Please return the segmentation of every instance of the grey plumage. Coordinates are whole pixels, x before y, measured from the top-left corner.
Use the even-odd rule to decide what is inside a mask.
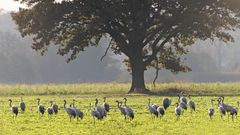
[[[158,114],[160,118],[164,116],[165,112],[164,107],[159,106],[157,109]]]
[[[73,99],[73,103],[71,104],[74,106],[72,106],[75,111],[77,118],[77,119],[81,118],[79,119],[83,119],[84,113],[79,109],[75,107],[75,101],[77,101]]]
[[[152,103],[152,105],[151,106],[156,109],[160,106],[157,105]]]
[[[218,99],[218,110],[222,119],[223,115],[226,115],[226,111],[223,107],[221,103],[221,101],[222,100]]]
[[[24,112],[26,107],[26,106],[21,96],[20,104],[20,108],[22,112]]]
[[[54,103],[53,105],[53,101],[50,101],[51,105],[52,108],[54,113],[57,114],[58,112],[58,108],[59,108],[57,104]]]
[[[94,123],[95,125],[95,118],[99,119],[98,120],[102,119],[102,117],[100,113],[94,108],[92,110],[91,106],[91,102],[90,104],[91,116],[93,117]]]
[[[38,110],[39,116],[41,114],[43,116],[45,111],[45,107],[42,105],[40,105],[40,98],[37,98],[38,104]]]
[[[118,108],[120,111],[122,115],[124,115],[126,121],[126,115],[125,108],[122,107],[122,102],[119,102],[117,99],[116,101],[118,105]],[[120,106],[120,104],[121,104],[121,105]]]
[[[211,99],[211,105],[209,109],[208,108],[208,113],[211,120],[215,112],[214,110],[213,101],[215,100]]]
[[[47,107],[48,116],[51,117],[52,114],[53,116],[54,111],[52,107]],[[51,104],[51,106],[52,106],[52,105]]]
[[[168,97],[164,97],[162,101],[163,106],[165,110],[171,105],[171,101]]]
[[[104,97],[104,105],[103,103],[104,108],[108,113],[110,109],[110,105],[106,102],[106,97]]]
[[[66,105],[66,100],[64,100],[64,108],[68,115],[71,122],[72,117],[75,118],[76,116],[76,115],[75,111],[71,108],[67,108]]]
[[[178,105],[180,104],[176,103],[175,113],[177,117],[177,119],[179,119],[181,114],[182,114],[182,108]]]
[[[185,103],[186,104],[187,104],[187,100],[185,96],[184,98],[184,95],[182,91],[179,96],[180,97],[180,101]]]
[[[124,107],[126,114],[130,119],[131,120],[135,119],[134,118],[134,113],[132,109],[126,105],[127,99],[128,98],[124,98],[124,106],[126,107]]]
[[[232,122],[234,119],[234,115],[236,118],[238,114],[239,102],[238,100],[237,102],[237,107],[233,107],[232,111],[230,111],[230,115],[232,116]]]
[[[187,104],[181,100],[181,97],[179,96],[178,100],[180,103],[180,107],[183,109],[187,110]]]
[[[194,101],[192,100],[190,95],[187,97],[189,97],[189,101],[188,104],[190,108],[191,112],[193,111],[191,110],[195,111],[196,107]]]
[[[95,101],[95,105],[96,109],[100,114],[102,120],[104,117],[106,117],[107,113],[106,111],[102,106],[98,105],[98,100],[96,97]]]
[[[155,107],[151,106],[150,103],[150,97],[148,100],[148,109],[151,115],[153,114],[154,116],[158,117],[158,113],[156,108],[155,110]]]
[[[11,110],[14,115],[14,118],[17,117],[18,113],[18,107],[14,106],[12,106],[12,101],[13,100],[9,99],[9,106]]]

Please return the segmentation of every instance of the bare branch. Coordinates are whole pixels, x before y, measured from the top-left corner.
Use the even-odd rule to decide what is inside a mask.
[[[107,48],[104,54],[101,58],[100,60],[102,61],[103,59],[107,54],[112,42],[112,39],[111,39]]]
[[[158,38],[157,36],[157,38],[152,45],[153,46],[152,49],[153,49],[152,53],[148,59],[144,62],[145,66],[152,62],[155,58],[157,54],[164,46],[172,37],[178,33],[178,31],[174,31],[174,32],[170,34],[163,40],[159,46],[157,46],[157,45],[162,38],[160,34]]]

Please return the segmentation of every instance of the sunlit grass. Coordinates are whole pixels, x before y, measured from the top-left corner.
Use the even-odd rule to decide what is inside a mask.
[[[8,106],[8,99],[13,98],[13,105],[18,105],[19,103],[20,96],[0,97],[0,134],[6,135],[11,134],[25,135],[40,134],[92,134],[122,134],[120,135],[129,134],[149,134],[153,135],[158,134],[162,135],[171,134],[190,134],[194,135],[211,134],[217,135],[222,134],[239,134],[240,129],[239,126],[240,119],[235,119],[233,123],[230,118],[228,122],[226,115],[222,120],[217,110],[217,102],[214,103],[215,113],[213,120],[210,120],[207,111],[210,106],[210,99],[218,97],[203,96],[193,97],[192,98],[196,103],[196,111],[191,114],[189,110],[185,111],[183,116],[181,116],[180,120],[176,122],[176,117],[174,113],[175,103],[177,101],[177,97],[170,97],[172,100],[172,105],[167,109],[166,114],[162,119],[152,119],[152,118],[147,109],[148,98],[150,97],[155,104],[161,104],[162,96],[132,96],[128,96],[128,105],[132,108],[135,113],[135,117],[133,121],[125,121],[123,116],[120,113],[114,100],[122,100],[123,96],[113,96],[108,98],[107,100],[111,107],[110,113],[108,114],[107,118],[101,121],[97,121],[94,126],[92,117],[90,116],[89,103],[94,103],[95,97],[100,98],[100,104],[102,104],[102,96],[85,96],[78,95],[70,96],[58,96],[25,96],[22,98],[26,101],[27,109],[25,113],[20,113],[18,117],[14,120]],[[70,122],[64,109],[62,108],[64,98],[69,102],[73,99],[77,100],[77,107],[82,109],[85,115],[83,120],[79,121],[74,120]],[[46,114],[42,117],[39,118],[37,111],[37,105],[36,98],[39,97],[42,99],[41,104],[49,107],[48,101],[53,100],[61,106],[58,114],[50,119]],[[225,98],[225,102],[232,105],[236,105],[236,101],[240,98],[236,96],[226,97]]]
[[[81,84],[36,84],[32,85],[20,84],[9,85],[5,84],[0,84],[0,94],[1,96],[10,95],[73,95],[77,94],[82,95],[115,95],[120,94],[118,95],[126,94],[130,88],[131,84],[129,83],[85,83]],[[180,92],[180,91],[184,91],[188,93],[195,94],[205,95],[212,94],[240,94],[240,83],[182,83],[178,82],[180,83],[157,83],[155,87],[151,84],[150,83],[146,84],[147,88],[151,90],[153,92],[157,94],[161,94],[174,95]]]

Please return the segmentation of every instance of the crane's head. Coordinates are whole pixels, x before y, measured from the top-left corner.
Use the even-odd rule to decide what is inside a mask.
[[[12,102],[12,100],[10,99],[7,101]]]
[[[76,102],[75,98],[74,100],[73,98],[73,102]]]
[[[114,102],[119,103],[119,101],[117,100]]]
[[[149,97],[148,99],[149,103],[151,99]]]
[[[50,99],[49,103],[53,103],[52,99],[51,101]]]
[[[40,100],[40,98],[35,99],[38,100]]]
[[[65,104],[66,102],[66,100],[62,100],[64,101]]]
[[[177,101],[176,104],[177,108],[179,104]]]
[[[123,100],[127,101],[127,98],[125,96]]]

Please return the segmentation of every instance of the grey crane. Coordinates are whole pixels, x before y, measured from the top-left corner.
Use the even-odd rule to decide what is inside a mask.
[[[97,97],[95,100],[95,104],[96,110],[100,113],[101,117],[102,120],[105,116],[106,118],[107,112],[106,111],[102,106],[98,105],[98,100]]]
[[[95,125],[95,118],[99,119],[98,120],[102,119],[102,117],[100,113],[94,108],[92,110],[91,106],[92,107],[90,102],[91,117],[92,115],[94,122]]]
[[[184,93],[182,91],[179,95],[180,99],[180,101],[185,103],[186,104],[187,104],[187,100],[185,96],[184,98]]]
[[[40,98],[37,98],[38,104],[38,109],[39,117],[41,113],[41,116],[43,116],[45,111],[45,107],[42,105],[40,105]]]
[[[124,106],[126,107],[124,107],[126,114],[130,119],[131,120],[135,119],[134,118],[134,113],[132,109],[126,105],[127,99],[128,98],[124,98]]]
[[[66,106],[66,102],[68,101],[64,100],[64,109],[67,113],[69,117],[69,118],[71,122],[72,117],[75,118],[76,117],[76,113],[75,112],[72,108],[67,108]]]
[[[51,104],[49,108],[48,106],[46,110],[47,111],[49,119],[52,115],[53,115],[54,111],[52,107],[52,102],[50,101],[49,103]]]
[[[75,111],[77,118],[78,121],[80,119],[78,118],[83,119],[84,115],[84,113],[79,109],[75,107],[75,103],[76,101],[77,100],[73,99],[72,106]]]
[[[13,117],[16,118],[18,114],[18,107],[14,106],[12,106],[12,100],[11,99],[7,100],[9,101],[9,106],[13,114],[14,114]]]
[[[119,102],[117,99],[116,101],[118,105],[118,108],[120,111],[122,115],[124,115],[126,121],[126,115],[125,108],[122,107],[122,102]],[[121,105],[120,106],[120,104],[121,104]]]
[[[108,113],[110,109],[110,105],[106,102],[106,97],[104,97],[104,105],[103,103],[104,108]]]
[[[20,104],[20,108],[22,112],[26,112],[25,111],[26,106],[24,101],[23,100],[21,96]]]
[[[209,109],[208,108],[208,113],[211,120],[213,116],[215,111],[214,112],[214,108],[213,103],[214,99],[211,99],[211,105]]]
[[[171,99],[167,97],[164,97],[162,101],[163,106],[165,110],[171,105]]]
[[[218,110],[220,114],[221,118],[225,115],[226,115],[226,111],[222,105],[220,97],[217,101],[218,101]]]
[[[180,107],[185,110],[187,110],[187,105],[184,101],[183,103],[183,99],[182,101],[180,96],[179,96],[178,100],[180,103]]]
[[[158,117],[158,113],[156,108],[150,105],[150,100],[152,99],[148,98],[148,109],[151,115],[153,114],[154,116]]]
[[[224,103],[224,96],[220,96],[219,98],[220,102],[223,107],[227,112],[231,112],[234,107],[230,105]]]
[[[164,107],[159,106],[157,109],[158,114],[161,119],[164,115],[165,113]]]
[[[190,95],[188,95],[189,100],[188,104],[192,113],[193,110],[194,112],[196,107],[195,105],[195,102],[192,100]]]
[[[232,111],[230,111],[230,115],[232,116],[232,122],[234,119],[234,115],[237,119],[238,110],[239,106],[239,101],[237,101],[237,107],[233,107]]]
[[[53,101],[50,101],[54,114],[57,114],[58,112],[58,108],[59,108],[57,104],[54,103],[53,105]]]
[[[229,119],[229,113],[233,111],[234,109],[234,107],[230,105],[224,103],[224,96],[220,96],[219,98],[221,105],[226,111],[228,116],[228,121]]]
[[[178,118],[179,120],[181,113],[182,115],[182,110],[181,105],[180,107],[178,103],[176,103],[175,113],[178,121]]]

